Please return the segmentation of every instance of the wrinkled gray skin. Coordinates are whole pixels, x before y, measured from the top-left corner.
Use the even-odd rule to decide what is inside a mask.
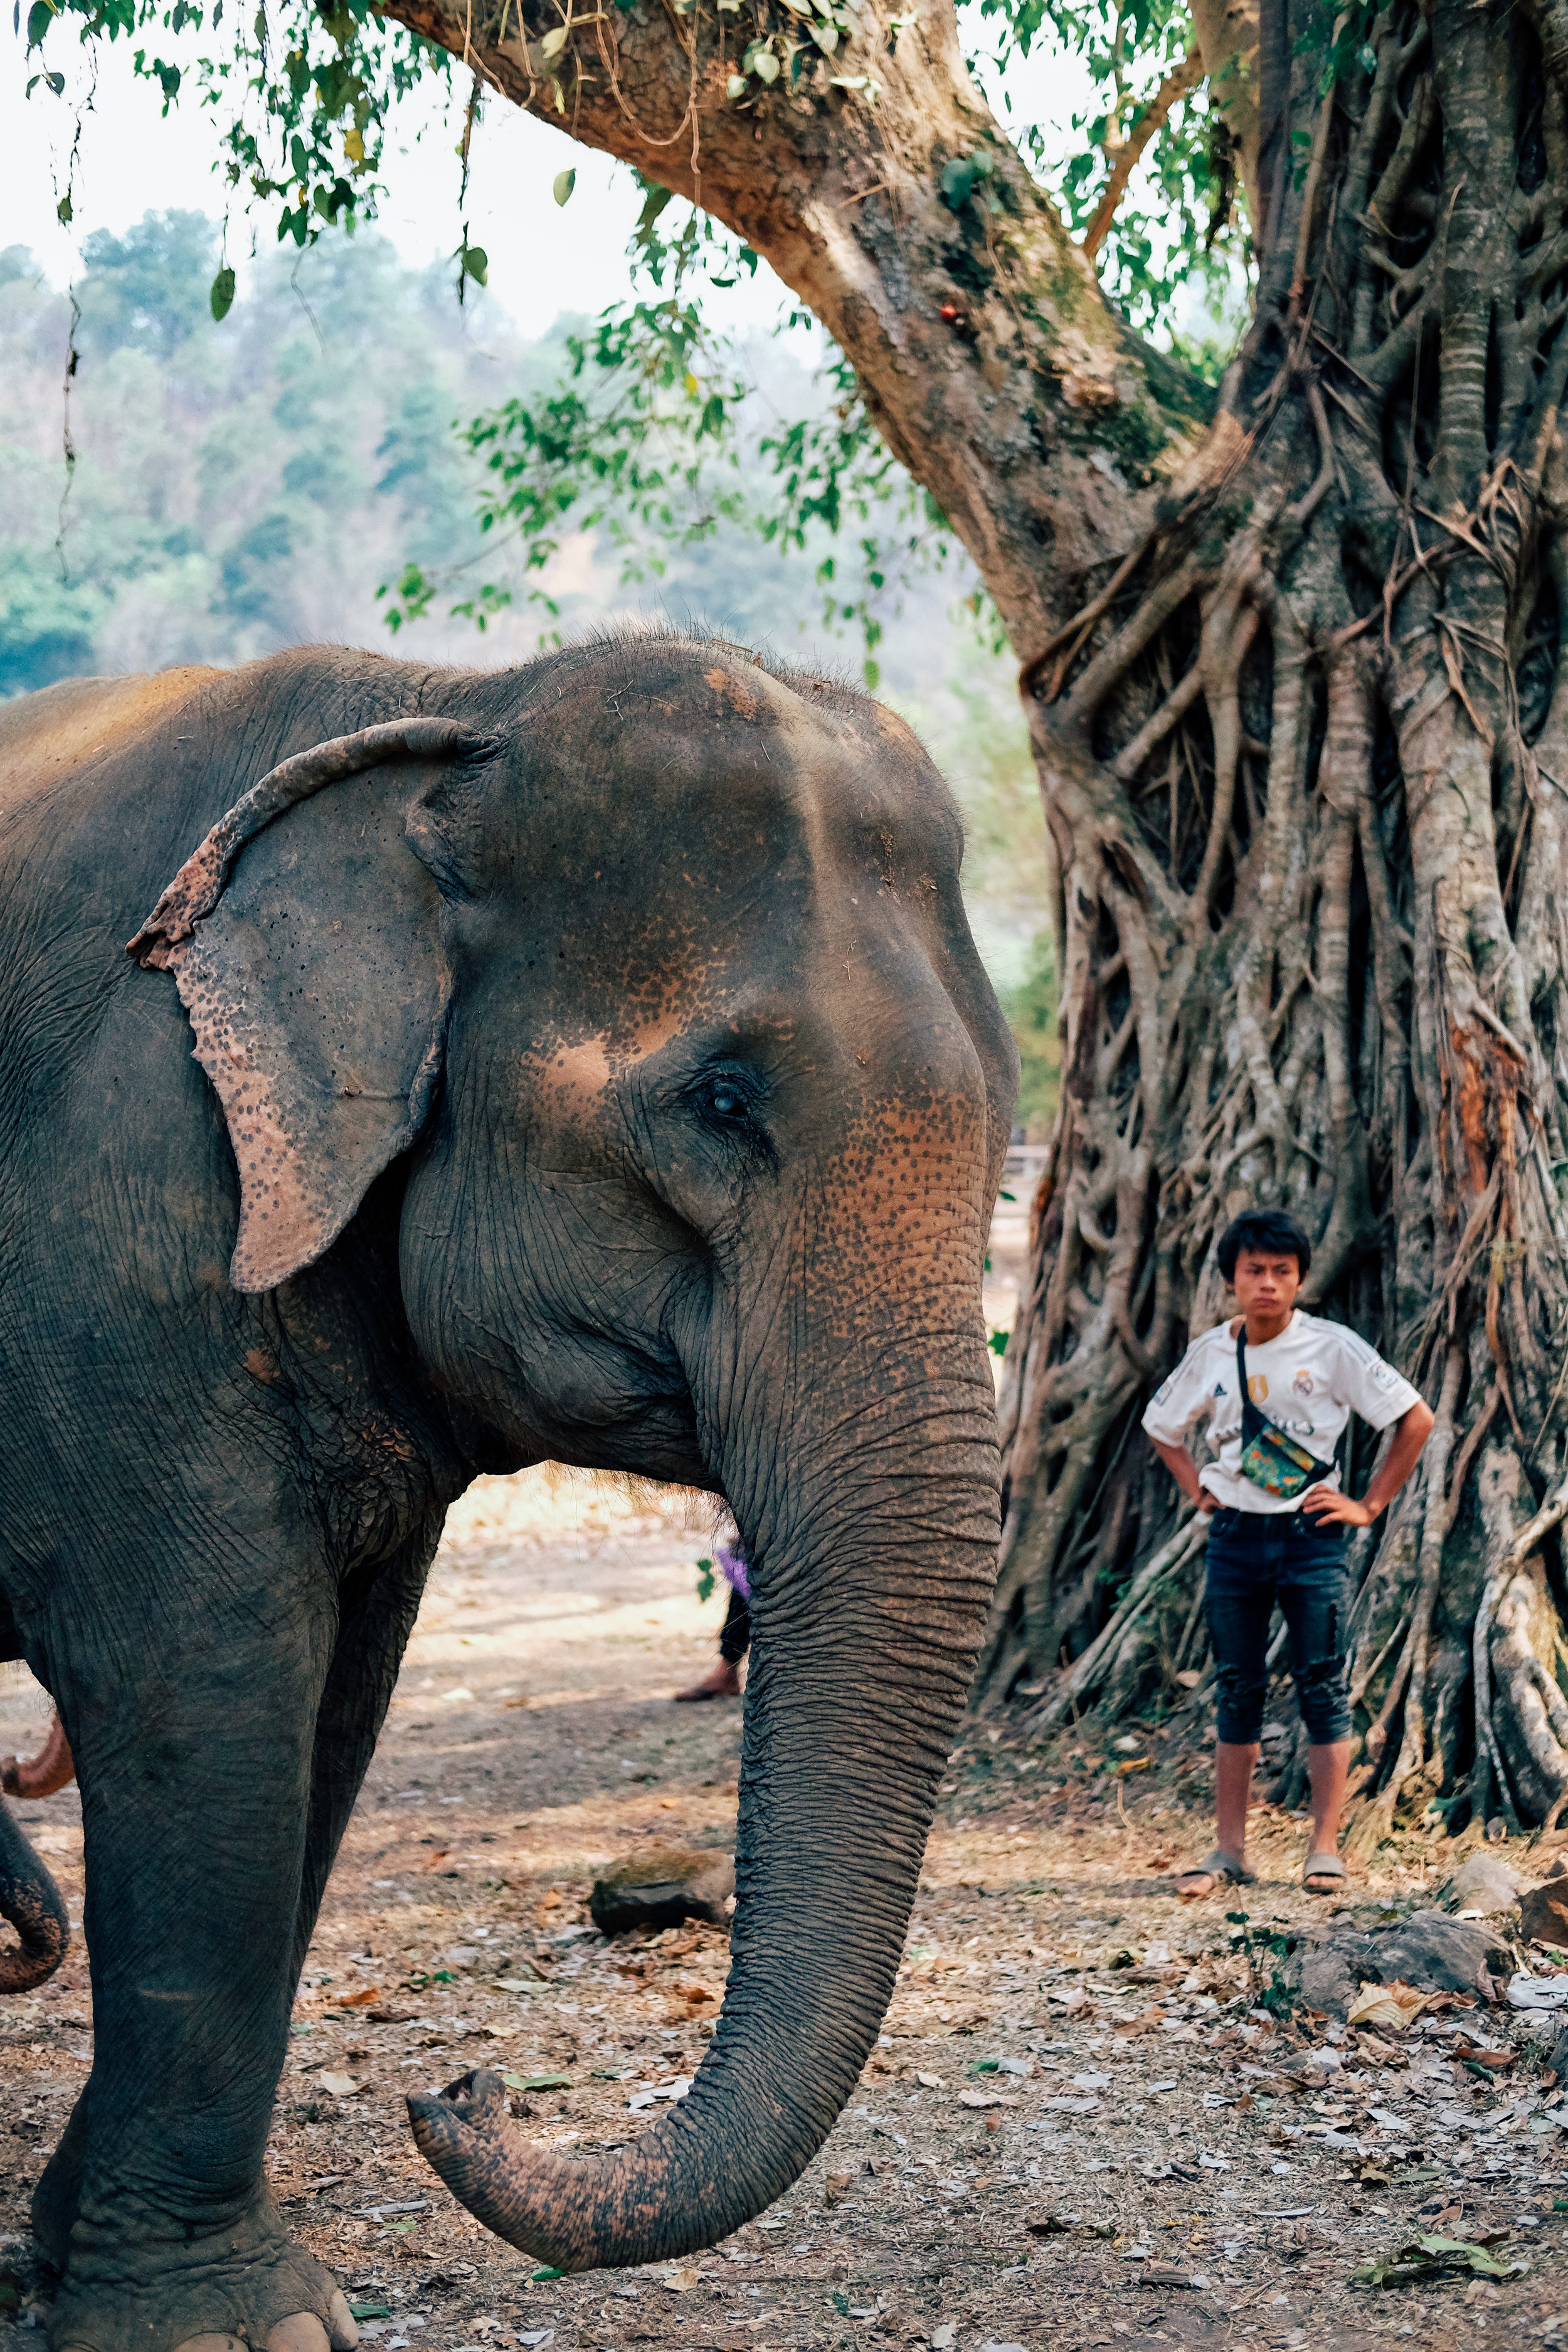
[[[289,2352],[353,2340],[330,2276],[288,2237],[261,2171],[294,1990],[331,1862],[372,1750],[447,1507],[474,1475],[552,1457],[702,1486],[728,1498],[752,1564],[754,1643],[745,1716],[733,1967],[721,2021],[686,2102],[618,2155],[573,2164],[526,2146],[482,2075],[413,2107],[419,2142],[475,2211],[523,2247],[574,2269],[676,2253],[720,2239],[788,2188],[828,2133],[873,2043],[893,1981],[936,1789],[982,1630],[997,1528],[997,1455],[978,1286],[1016,1065],[959,900],[960,825],[944,787],[902,722],[870,701],[723,645],[644,638],[481,676],[317,648],[237,671],[64,685],[0,709],[3,1069],[0,1073],[0,1656],[23,1654],[57,1699],[81,1781],[96,2036],[93,2075],[35,2198],[35,2226],[64,2273],[51,2341],[89,2352],[160,2352],[226,2334]]]

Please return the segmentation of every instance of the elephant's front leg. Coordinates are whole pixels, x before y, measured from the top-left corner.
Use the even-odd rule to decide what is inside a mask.
[[[200,2339],[234,2338],[276,2352],[321,2352],[355,2338],[346,2302],[323,2267],[292,2242],[267,2190],[262,2161],[290,2015],[317,1720],[337,1633],[335,1600],[324,1582],[296,1580],[286,1596],[193,1597],[108,1634],[82,1634],[50,1649],[81,1786],[95,2036],[93,2074],[59,2156],[75,2178],[41,2183],[40,2213],[75,2205],[50,2338],[56,2352],[170,2352]]]

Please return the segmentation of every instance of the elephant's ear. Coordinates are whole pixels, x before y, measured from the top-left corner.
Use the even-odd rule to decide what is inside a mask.
[[[371,1182],[417,1135],[438,1076],[449,976],[440,943],[438,887],[404,839],[404,807],[370,772],[391,760],[470,761],[489,754],[493,743],[448,720],[398,720],[319,746],[273,770],[223,818],[182,868],[127,950],[141,964],[172,971],[195,1034],[195,1053],[221,1098],[241,1181],[241,1218],[229,1274],[237,1291],[265,1292],[320,1257],[354,1215]],[[330,784],[337,788],[308,809],[296,806]]]

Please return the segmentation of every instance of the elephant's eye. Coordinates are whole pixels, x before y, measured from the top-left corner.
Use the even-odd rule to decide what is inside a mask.
[[[765,1125],[766,1083],[748,1069],[721,1066],[695,1074],[684,1095],[685,1105],[706,1129],[714,1144],[734,1166],[752,1165],[776,1167],[777,1156]]]

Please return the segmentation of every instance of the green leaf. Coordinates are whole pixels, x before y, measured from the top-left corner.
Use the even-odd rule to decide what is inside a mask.
[[[531,2091],[570,2086],[570,2076],[561,2074],[542,2074],[530,2077],[522,2077],[508,2070],[502,2070],[501,2079],[509,2087],[518,2091]]]
[[[73,219],[73,211],[71,196],[68,191],[57,203],[57,217],[62,225],[68,226]]]
[[[756,58],[752,68],[759,79],[769,85],[777,79],[780,70],[779,59],[769,51],[763,51]]]
[[[482,287],[488,283],[488,256],[484,248],[475,246],[468,246],[463,249],[462,265],[464,272]]]
[[[560,56],[570,37],[571,26],[566,24],[552,28],[543,36],[539,45],[542,55],[546,61],[552,61]]]
[[[710,1559],[701,1558],[696,1563],[698,1570],[697,1591],[700,1603],[706,1603],[711,1596],[715,1586],[715,1573],[714,1563]]]
[[[226,318],[233,305],[236,290],[236,274],[233,268],[225,267],[217,272],[212,283],[209,298],[212,315],[215,320],[220,322]]]
[[[53,0],[35,0],[27,15],[27,47],[30,49],[40,45],[57,12]]]
[[[547,2266],[537,2269],[531,2273],[531,2283],[544,2283],[557,2280],[565,2274],[560,2268]]]
[[[350,2298],[349,2308],[352,2316],[357,2321],[392,2317],[391,2305],[384,2301],[367,2300],[358,2300]]]
[[[558,206],[564,206],[570,200],[574,189],[576,177],[575,168],[569,168],[557,174],[552,182],[552,193],[554,200]]]
[[[1484,2278],[1509,2278],[1515,2267],[1501,2262],[1486,2246],[1467,2241],[1426,2232],[1401,2244],[1394,2252],[1352,2273],[1352,2284],[1381,2286],[1404,2284],[1458,2270]]]
[[[1005,1330],[998,1328],[992,1330],[988,1337],[988,1349],[998,1357],[1005,1357],[1008,1344],[1009,1335]]]

